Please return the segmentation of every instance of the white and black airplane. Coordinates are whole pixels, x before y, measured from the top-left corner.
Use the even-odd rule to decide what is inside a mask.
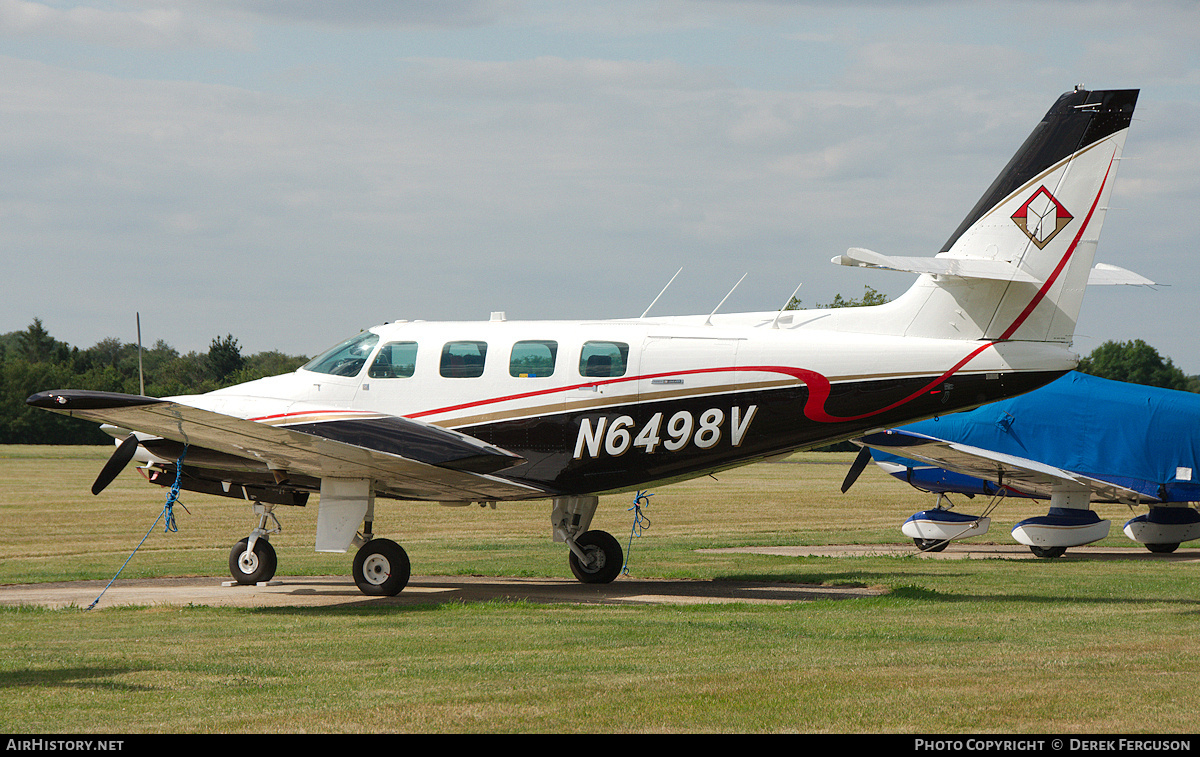
[[[364,594],[395,595],[409,581],[409,559],[400,545],[371,533],[377,498],[460,504],[549,499],[553,539],[567,544],[571,571],[584,583],[612,582],[622,568],[622,547],[610,534],[589,529],[600,496],[690,478],[1027,392],[1054,380],[1077,365],[1070,346],[1084,290],[1090,283],[1141,283],[1137,276],[1113,266],[1091,267],[1138,91],[1088,91],[1080,87],[1060,96],[935,257],[893,257],[855,248],[833,259],[839,264],[919,273],[908,292],[886,304],[868,307],[594,321],[507,321],[499,313],[487,322],[398,322],[372,327],[323,353],[295,372],[199,395],[161,398],[65,389],[35,393],[28,404],[101,423],[122,443],[92,489],[98,492],[137,454],[155,484],[249,500],[259,525],[230,551],[230,571],[241,584],[269,580],[277,566],[269,535],[277,532],[276,507],[304,505],[311,493],[319,493],[315,550],[345,552],[356,544],[353,577]]]

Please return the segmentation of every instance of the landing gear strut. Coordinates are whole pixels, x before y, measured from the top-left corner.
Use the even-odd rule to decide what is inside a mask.
[[[229,556],[229,567],[232,577],[238,584],[247,585],[270,581],[274,577],[277,567],[277,557],[275,551],[267,539],[270,534],[280,533],[282,529],[278,520],[273,513],[274,505],[255,502],[254,511],[259,517],[259,525],[251,534],[234,545]],[[268,521],[273,522],[274,527],[268,529]]]
[[[611,582],[617,578],[623,568],[623,552],[618,541],[605,531],[588,530],[600,499],[593,495],[554,498],[551,518],[553,539],[557,542],[565,542],[569,548],[568,563],[573,574],[580,582],[598,584]]]

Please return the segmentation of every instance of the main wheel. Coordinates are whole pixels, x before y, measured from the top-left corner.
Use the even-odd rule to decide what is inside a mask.
[[[586,561],[581,561],[574,551],[569,552],[568,560],[571,571],[580,582],[587,583],[610,583],[620,574],[623,562],[623,552],[619,543],[613,536],[603,531],[594,530],[585,532],[576,539],[576,544],[586,557]]]
[[[1030,549],[1034,555],[1040,558],[1056,558],[1064,555],[1067,547],[1046,547],[1030,546]]]
[[[948,546],[949,540],[929,539],[914,538],[913,540],[916,547],[923,552],[941,552]]]
[[[229,567],[231,575],[239,584],[250,585],[271,580],[274,576],[277,566],[277,555],[271,544],[264,537],[257,540],[253,551],[248,551],[249,538],[247,537],[236,543],[229,554]]]
[[[1149,543],[1145,545],[1148,550],[1154,553],[1160,553],[1167,554],[1175,552],[1180,545],[1180,543],[1157,543],[1151,544]]]
[[[353,562],[353,576],[356,584],[364,594],[375,596],[395,596],[405,587],[410,577],[410,561],[404,549],[395,542],[387,539],[372,539],[359,549]]]

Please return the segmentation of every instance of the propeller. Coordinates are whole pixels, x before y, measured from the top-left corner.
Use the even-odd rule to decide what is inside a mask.
[[[135,434],[131,434],[123,440],[101,470],[91,489],[93,495],[98,495],[108,486],[127,465],[133,457],[138,447],[138,440]]]
[[[848,491],[871,460],[871,455],[870,448],[864,446],[861,448],[845,478],[841,487],[841,492],[844,493]]]

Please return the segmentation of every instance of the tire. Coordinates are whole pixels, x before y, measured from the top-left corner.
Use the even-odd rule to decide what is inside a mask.
[[[1042,547],[1030,546],[1030,549],[1034,555],[1040,558],[1056,558],[1064,555],[1067,547]]]
[[[619,543],[613,536],[603,531],[587,531],[576,539],[576,544],[591,560],[590,564],[584,565],[573,551],[569,553],[568,560],[571,571],[581,583],[602,584],[611,583],[620,574],[623,564],[623,552]]]
[[[249,538],[247,537],[236,543],[229,554],[229,568],[231,575],[239,585],[252,585],[270,580],[274,577],[277,567],[277,555],[271,544],[264,538],[257,539],[253,553],[247,551]]]
[[[353,576],[356,584],[362,593],[372,596],[395,596],[407,585],[411,570],[409,558],[405,550],[395,542],[387,539],[372,539],[359,549],[353,562]]]
[[[1148,550],[1154,553],[1169,554],[1175,552],[1180,545],[1180,543],[1161,543],[1149,544],[1144,544]]]
[[[916,547],[923,552],[941,552],[949,545],[949,540],[925,539],[914,538],[913,540]]]

